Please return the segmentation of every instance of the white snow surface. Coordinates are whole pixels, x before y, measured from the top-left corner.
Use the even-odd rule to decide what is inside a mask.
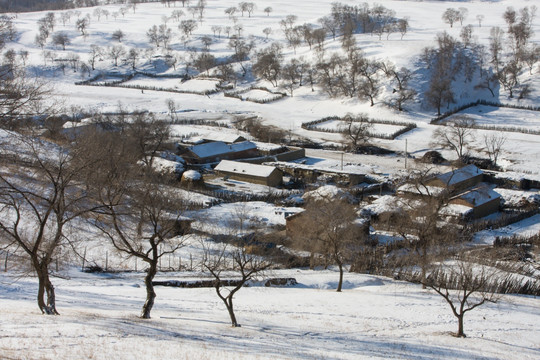
[[[467,314],[465,320],[466,339],[455,338],[450,334],[457,329],[457,323],[448,306],[441,297],[418,286],[382,277],[346,273],[343,293],[335,292],[338,273],[330,270],[309,271],[305,270],[272,271],[273,277],[294,277],[300,285],[289,287],[267,287],[255,286],[241,289],[235,297],[235,310],[241,328],[231,328],[225,307],[212,288],[192,289],[156,287],[157,296],[151,320],[137,318],[145,297],[142,273],[108,274],[85,274],[72,268],[68,273],[69,279],[55,278],[59,316],[52,317],[40,315],[34,298],[37,285],[34,278],[15,279],[11,274],[0,273],[0,301],[4,310],[0,322],[0,354],[7,359],[188,359],[449,359],[538,359],[540,355],[540,310],[537,299],[524,296],[507,296],[495,304],[487,304]],[[201,277],[197,272],[159,274],[158,280],[188,280]]]

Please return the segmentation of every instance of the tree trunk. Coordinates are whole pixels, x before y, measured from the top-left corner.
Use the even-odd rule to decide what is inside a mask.
[[[150,315],[156,296],[152,282],[157,272],[157,260],[156,260],[149,263],[149,268],[145,277],[145,282],[147,297],[142,309],[141,318],[150,319]]]
[[[343,278],[343,266],[341,262],[338,262],[339,274],[339,279],[338,286],[336,291],[339,292],[343,291],[342,290]]]
[[[38,266],[34,266],[38,277],[38,294],[37,299],[38,305],[42,313],[48,315],[59,315],[56,309],[55,304],[55,292],[54,287],[51,282],[49,277],[48,268],[47,264],[39,264]],[[46,295],[46,301],[44,300]]]
[[[232,296],[230,296],[224,300],[226,306],[229,313],[232,325],[232,327],[240,327],[240,326],[237,322],[233,307]]]
[[[464,314],[462,314],[458,316],[458,332],[456,333],[456,337],[466,337],[466,335],[464,333],[464,325],[463,327]]]

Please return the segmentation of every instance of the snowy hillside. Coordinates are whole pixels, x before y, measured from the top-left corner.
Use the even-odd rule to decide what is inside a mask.
[[[538,298],[529,294],[539,292],[540,170],[540,14],[535,0],[383,0],[367,3],[355,0],[238,1],[234,0],[149,1],[100,1],[101,5],[49,12],[10,13],[0,19],[0,35],[7,35],[6,22],[15,27],[0,59],[0,121],[33,117],[28,128],[0,122],[0,259],[0,359],[540,359],[540,308]],[[470,123],[465,155],[491,161],[488,139],[503,140],[497,162],[463,180],[466,189],[489,177],[486,193],[496,195],[495,210],[477,220],[445,211],[442,201],[456,200],[442,186],[437,189],[447,198],[438,203],[395,195],[394,187],[419,174],[416,190],[432,175],[456,170],[457,150],[433,141],[465,117]],[[463,305],[482,304],[464,316],[465,339],[455,336],[459,321],[442,295],[413,282],[429,265],[452,270],[467,262],[469,274],[486,274],[487,281]],[[50,87],[34,106],[12,110],[7,105],[20,65],[29,83]],[[249,177],[249,166],[232,165],[240,179],[211,171],[221,157],[244,152],[248,162],[266,162],[267,172]],[[220,280],[237,280],[258,265],[261,271],[234,295],[234,310],[241,327],[231,327],[230,314],[214,288],[234,290],[234,284],[221,285]],[[338,240],[355,238],[331,255],[328,244],[314,246],[321,224],[341,219],[351,215],[351,223],[330,226]],[[368,126],[365,154],[344,136],[351,115],[363,114]],[[151,316],[139,316],[151,295],[152,280],[174,285],[207,281],[210,287],[172,287],[155,284],[156,297]],[[494,279],[507,281],[522,291],[500,296],[493,288]],[[302,216],[324,210],[327,199],[350,214],[336,211],[302,220]],[[435,149],[448,161],[426,165],[417,160]],[[479,253],[475,262],[461,259],[453,247]],[[470,216],[476,200],[470,206],[462,201],[452,205]],[[258,178],[278,174],[279,189]],[[287,285],[265,286],[262,279],[288,280]],[[461,17],[446,22],[442,16],[449,8]],[[293,160],[280,160],[279,154],[302,153]],[[413,231],[431,220],[432,227],[421,234]],[[445,284],[453,296],[461,294],[450,280]],[[61,316],[42,316],[43,311],[56,308]],[[335,291],[344,268],[343,292]],[[24,244],[36,238],[44,241],[33,248]],[[347,262],[331,265],[348,251]],[[295,231],[302,236],[298,244],[291,240]],[[40,263],[52,280],[38,273]],[[38,286],[48,291],[36,300]],[[202,143],[209,152],[192,150]]]

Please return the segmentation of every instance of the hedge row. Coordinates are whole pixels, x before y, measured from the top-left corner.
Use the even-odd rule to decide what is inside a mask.
[[[236,98],[244,101],[244,100],[253,102],[263,104],[275,101],[287,96],[285,93],[278,92],[274,92],[264,87],[258,87],[252,86],[247,89],[243,89],[241,90],[224,92],[224,97]],[[258,90],[265,91],[275,96],[264,99],[252,99],[248,98],[244,99],[241,95],[248,92],[252,90]]]
[[[371,119],[367,121],[372,124],[381,124],[390,125],[403,126],[403,128],[391,134],[387,134],[369,133],[370,137],[378,138],[382,139],[393,140],[399,136],[417,127],[416,123],[409,123],[392,120],[387,120]],[[327,121],[336,120],[341,120],[342,118],[338,116],[331,116],[308,122],[302,123],[301,128],[312,131],[319,131],[333,133],[339,133],[343,131],[336,129],[314,129],[315,126]]]

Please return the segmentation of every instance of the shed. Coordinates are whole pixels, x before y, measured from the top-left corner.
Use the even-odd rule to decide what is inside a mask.
[[[229,177],[236,180],[271,186],[277,186],[281,184],[282,180],[282,172],[278,169],[276,167],[263,165],[253,164],[226,160],[222,160],[214,169],[218,174]]]

